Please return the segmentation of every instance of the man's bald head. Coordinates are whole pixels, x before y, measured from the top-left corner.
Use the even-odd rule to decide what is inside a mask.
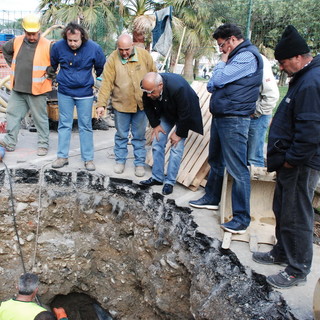
[[[119,53],[122,58],[127,60],[132,55],[133,51],[133,42],[132,37],[128,34],[124,34],[120,35],[117,41],[117,46]]]

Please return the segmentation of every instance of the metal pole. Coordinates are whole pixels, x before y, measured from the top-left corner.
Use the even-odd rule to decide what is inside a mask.
[[[249,0],[248,16],[247,25],[246,34],[246,38],[249,39],[251,38],[251,34],[250,30],[251,24],[252,6],[252,0]]]
[[[175,65],[173,69],[173,73],[177,72],[176,71],[177,66],[181,50],[182,45],[184,38],[186,30],[186,27],[184,27],[180,43],[177,56]]]

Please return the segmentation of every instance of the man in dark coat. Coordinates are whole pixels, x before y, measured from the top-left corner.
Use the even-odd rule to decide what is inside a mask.
[[[141,88],[143,92],[143,101],[144,109],[153,130],[152,136],[153,140],[152,146],[154,163],[152,169],[152,177],[147,180],[139,182],[143,185],[151,186],[164,184],[162,192],[165,195],[171,194],[176,180],[184,150],[184,144],[190,130],[203,135],[203,128],[201,111],[198,96],[185,79],[180,75],[168,73],[159,74],[154,72],[149,72],[143,79],[141,83]],[[165,149],[168,138],[171,143],[170,155],[166,177],[164,173]],[[176,125],[174,130],[169,137],[170,130]]]
[[[320,161],[320,56],[312,57],[310,50],[306,42],[293,26],[288,26],[284,32],[280,41],[277,45],[275,51],[275,58],[279,61],[280,69],[285,71],[291,78],[288,91],[278,108],[271,125],[268,141],[267,160],[268,171],[277,171],[277,181],[274,195],[273,208],[276,220],[276,233],[277,243],[270,252],[257,252],[253,254],[253,260],[259,263],[268,264],[286,264],[286,269],[278,274],[267,277],[268,283],[277,288],[287,288],[297,285],[304,284],[311,267],[313,251],[313,218],[314,214],[312,204],[314,192],[319,179]]]

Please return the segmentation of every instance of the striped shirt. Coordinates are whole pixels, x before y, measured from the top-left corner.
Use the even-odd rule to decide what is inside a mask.
[[[207,90],[211,93],[217,88],[222,88],[227,84],[250,75],[257,71],[257,59],[250,51],[245,51],[238,54],[228,63],[221,61],[217,64],[213,70],[212,76],[207,85]]]

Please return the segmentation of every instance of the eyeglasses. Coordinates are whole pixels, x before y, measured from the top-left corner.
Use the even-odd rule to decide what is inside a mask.
[[[141,81],[140,86],[140,88],[142,91],[148,93],[146,94],[150,94],[154,93],[155,89],[155,88],[152,90],[147,90],[143,88],[142,83]]]
[[[219,48],[221,48],[222,49],[228,40],[230,40],[231,37],[228,37],[223,43],[219,44],[218,43]]]

